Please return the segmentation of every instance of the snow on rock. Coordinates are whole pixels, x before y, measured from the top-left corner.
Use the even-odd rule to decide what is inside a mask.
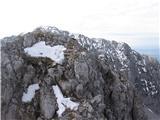
[[[41,31],[46,32],[50,32],[58,34],[62,33],[61,32],[58,28],[49,26],[41,26],[40,29]]]
[[[63,51],[67,49],[65,47],[61,45],[57,45],[52,47],[48,45],[45,45],[45,41],[41,41],[35,44],[31,47],[25,48],[24,51],[28,54],[35,57],[46,57],[50,58],[57,63],[62,64],[62,63],[64,59],[64,53]]]
[[[80,35],[81,34],[74,33],[70,33],[69,36],[73,38],[78,40]]]
[[[104,59],[105,57],[105,55],[103,54],[101,54],[99,55],[98,56],[99,59]]]
[[[33,84],[29,86],[26,94],[24,91],[22,98],[22,101],[25,102],[32,102],[30,101],[34,98],[35,94],[35,91],[38,90],[39,90],[39,84]]]
[[[148,72],[147,71],[145,67],[142,67],[142,69],[144,72]]]
[[[153,113],[153,112],[149,107],[148,109],[149,111]]]
[[[143,82],[144,82],[146,92],[149,92],[148,84],[147,80],[143,79],[140,80]]]
[[[66,108],[70,108],[72,110],[77,110],[79,105],[79,103],[74,102],[69,99],[71,98],[64,98],[62,93],[60,89],[57,85],[53,85],[52,87],[54,91],[54,93],[57,99],[58,107],[59,108],[57,112],[58,116],[60,117],[65,110]]]
[[[143,59],[143,64],[146,65],[146,62],[144,58]]]
[[[158,93],[157,89],[156,91],[151,91],[151,95],[154,95]]]
[[[86,56],[86,52],[81,52],[81,55]]]
[[[158,93],[158,92],[155,85],[151,82],[146,81],[148,80],[142,79],[140,80],[143,82],[144,82],[145,87],[144,89],[143,87],[144,91],[149,92],[147,93],[152,95],[152,96]]]
[[[139,68],[138,69],[138,73],[141,74],[141,72]]]
[[[118,58],[121,64],[124,68],[127,68],[128,67],[127,62],[127,56],[125,55],[124,50],[123,43],[119,43],[116,49],[115,48],[117,57]]]
[[[144,66],[144,65],[143,61],[139,61],[136,63],[140,66]]]

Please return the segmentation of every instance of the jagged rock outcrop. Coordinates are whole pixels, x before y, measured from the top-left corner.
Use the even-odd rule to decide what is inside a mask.
[[[8,37],[1,40],[1,53],[2,95],[2,120],[81,120],[147,120],[147,116],[145,110],[145,105],[151,107],[154,111],[159,112],[159,109],[155,107],[159,103],[159,90],[160,66],[158,62],[146,56],[142,56],[130,48],[127,44],[123,44],[102,40],[97,41],[94,39],[90,39],[82,35],[78,35],[70,34],[66,31],[61,31],[56,28],[48,27],[50,28],[39,28],[29,33],[23,35]],[[62,63],[57,63],[49,57],[37,57],[30,55],[25,52],[25,48],[31,47],[42,40],[49,47],[53,47],[57,45],[63,45],[66,49],[64,52],[64,59]],[[61,98],[63,103],[61,107],[59,106],[59,102],[54,93],[56,92],[52,85],[58,85],[62,93],[66,99]],[[29,87],[31,92],[28,96],[29,102],[22,101],[22,96],[29,91]],[[77,104],[68,107],[66,104],[69,100]],[[62,108],[65,107],[65,111],[61,115],[56,112]],[[35,84],[39,84],[38,88],[31,87],[29,86]],[[144,106],[143,101],[143,97],[147,98]],[[141,99],[140,95],[144,95]],[[42,55],[45,53],[39,53]],[[78,105],[75,109],[74,107]]]

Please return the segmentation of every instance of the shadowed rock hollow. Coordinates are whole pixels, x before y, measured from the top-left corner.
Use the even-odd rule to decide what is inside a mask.
[[[141,80],[142,76],[148,79],[145,75],[145,71],[149,71],[150,67],[145,67],[150,64],[154,67],[151,72],[157,76],[153,76],[159,79],[158,72],[159,63],[152,59],[145,56],[141,56],[136,52],[131,50],[127,44],[122,44],[115,42],[111,42],[103,40],[90,39],[82,35],[77,36],[66,31],[61,31],[56,28],[48,27],[50,28],[38,28],[32,32],[17,36],[8,37],[1,40],[1,54],[2,94],[1,101],[2,99],[2,120],[76,120],[147,120],[147,116],[145,111],[147,103],[144,105],[143,101],[143,97],[150,99],[149,104],[156,112],[160,111],[151,104],[155,99],[155,107],[159,101],[159,97],[154,97],[154,95],[159,96],[159,86],[155,85],[155,89],[148,87],[143,92],[143,88],[136,82],[145,82],[141,85],[149,84],[146,79]],[[57,45],[63,45],[66,49],[64,52],[64,58],[62,63],[57,63],[49,57],[37,57],[29,55],[25,52],[25,48],[30,48],[41,41],[44,41],[47,46],[53,47]],[[69,98],[73,102],[78,103],[77,109],[70,109],[67,107],[60,117],[57,112],[60,108],[53,88],[54,85],[58,85],[64,97]],[[33,98],[28,102],[22,101],[22,96],[29,91],[29,85],[38,84],[40,89],[35,90]],[[138,61],[140,62],[133,66],[133,63]],[[143,61],[147,62],[148,61],[147,65],[144,65]],[[160,81],[154,80],[152,84]],[[139,95],[144,95],[140,99]],[[138,92],[137,93],[137,89],[142,91]],[[133,61],[133,59],[137,59],[137,61]],[[157,63],[158,67],[154,66]],[[131,56],[130,54],[137,54]],[[134,72],[135,76],[132,76]]]

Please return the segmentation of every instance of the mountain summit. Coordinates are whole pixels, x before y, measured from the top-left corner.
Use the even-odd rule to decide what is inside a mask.
[[[158,120],[156,114],[160,114],[160,65],[158,61],[151,57],[142,55],[132,49],[125,43],[120,43],[103,39],[89,38],[80,34],[74,34],[60,30],[54,27],[40,27],[29,33],[8,37],[1,40],[1,53],[2,97],[1,96],[2,104],[2,120],[80,120],[153,120]]]

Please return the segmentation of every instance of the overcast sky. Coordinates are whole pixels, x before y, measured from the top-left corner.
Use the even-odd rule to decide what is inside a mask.
[[[22,32],[27,32],[31,31],[39,26],[54,26],[60,29],[65,30],[76,33],[80,33],[90,37],[96,37],[100,38],[113,39],[119,41],[123,41],[128,43],[132,46],[140,46],[143,44],[147,45],[144,47],[153,46],[159,47],[160,45],[159,39],[158,18],[158,13],[159,9],[158,4],[158,0],[0,0],[0,38],[3,38],[5,36],[18,34]],[[143,41],[146,39],[146,42]]]

